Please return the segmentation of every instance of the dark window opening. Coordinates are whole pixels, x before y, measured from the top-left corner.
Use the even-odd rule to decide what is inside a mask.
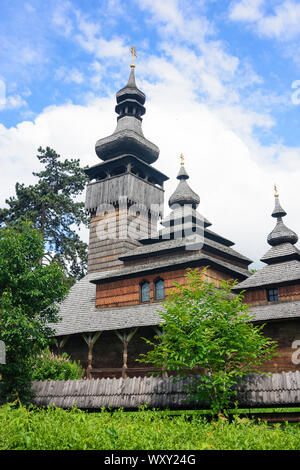
[[[165,297],[165,291],[164,280],[162,279],[157,279],[154,284],[155,300],[163,300]]]
[[[268,301],[278,301],[278,289],[268,289],[267,291],[267,295]]]
[[[140,294],[141,302],[149,302],[150,300],[150,286],[149,282],[145,281],[140,286]]]

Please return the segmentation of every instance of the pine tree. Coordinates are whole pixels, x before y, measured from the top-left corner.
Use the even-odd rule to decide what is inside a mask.
[[[39,179],[35,185],[26,186],[17,182],[15,187],[16,197],[11,197],[5,201],[8,207],[0,210],[0,226],[17,225],[28,219],[42,236],[44,245],[44,255],[41,263],[48,263],[54,260],[63,266],[71,282],[84,276],[87,263],[87,244],[80,239],[77,229],[88,224],[87,216],[84,209],[84,203],[74,200],[84,190],[87,179],[78,159],[63,160],[54,150],[48,147],[44,149],[39,146],[37,158],[44,167],[43,171],[32,174]]]

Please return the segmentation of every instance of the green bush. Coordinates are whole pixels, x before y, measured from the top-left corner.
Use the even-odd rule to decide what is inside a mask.
[[[84,375],[84,370],[78,361],[72,361],[70,357],[66,352],[61,355],[56,355],[51,352],[49,348],[46,348],[43,353],[36,356],[32,360],[32,380],[36,381],[40,380],[44,381],[51,380],[71,380],[82,379]]]
[[[221,417],[210,422],[197,413],[192,415],[184,414],[170,417],[167,412],[154,412],[150,410],[142,410],[132,413],[128,413],[121,410],[113,412],[103,411],[99,413],[89,413],[76,409],[68,410],[52,407],[42,409],[19,407],[10,404],[0,407],[0,450],[15,450],[19,449],[40,450],[156,450],[300,450],[300,423],[275,425],[255,421],[245,418],[235,417],[231,423],[226,418]]]

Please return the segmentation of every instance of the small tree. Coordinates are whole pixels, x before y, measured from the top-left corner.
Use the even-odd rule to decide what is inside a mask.
[[[242,377],[249,373],[260,372],[260,366],[274,355],[275,343],[264,336],[262,332],[263,326],[254,325],[248,312],[249,308],[242,300],[242,295],[233,295],[231,291],[234,283],[226,281],[222,281],[219,287],[205,279],[205,270],[200,274],[195,271],[188,270],[185,285],[176,284],[177,289],[171,293],[163,305],[164,309],[160,313],[163,320],[162,324],[163,334],[156,338],[158,343],[144,339],[152,348],[147,354],[143,354],[139,362],[150,363],[159,368],[170,371],[179,375],[193,375],[192,385],[189,391],[191,399],[198,399],[202,401],[209,401],[214,411],[220,411],[228,406],[232,397],[236,392],[234,387]]]
[[[30,363],[31,357],[46,346],[53,331],[47,324],[58,322],[57,310],[58,311],[57,303],[62,301],[68,290],[63,269],[55,262],[48,265],[41,265],[40,260],[43,255],[43,242],[41,234],[31,227],[29,223],[24,223],[18,232],[14,227],[0,229],[0,339],[6,344],[6,364],[0,366],[0,371],[2,375],[1,390],[5,398],[11,400],[18,396],[23,401],[28,401],[31,396],[31,374]]]

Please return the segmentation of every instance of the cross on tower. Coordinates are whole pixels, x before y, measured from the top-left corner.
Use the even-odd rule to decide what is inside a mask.
[[[133,45],[130,49],[130,51],[132,55],[132,62],[131,67],[135,67],[134,61],[134,57],[137,57],[136,50],[134,46]]]
[[[180,156],[181,162],[181,166],[184,166],[184,156],[181,152]]]

